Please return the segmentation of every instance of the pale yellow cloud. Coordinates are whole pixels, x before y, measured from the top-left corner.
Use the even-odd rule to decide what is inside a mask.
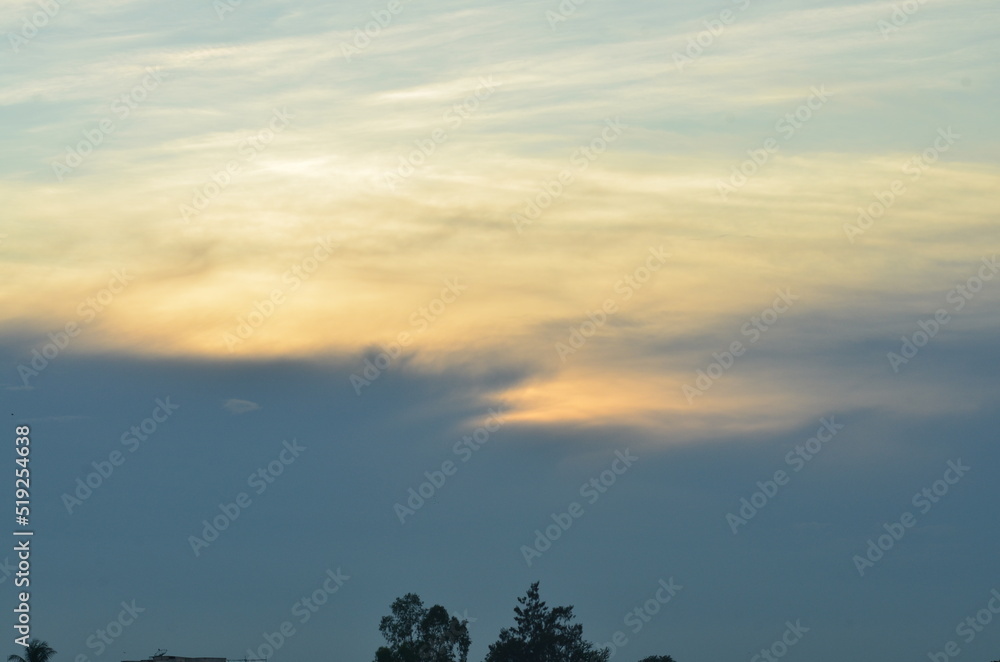
[[[0,187],[7,223],[0,251],[0,324],[41,335],[74,322],[82,327],[73,351],[243,358],[353,356],[409,335],[407,369],[433,371],[468,360],[529,366],[530,380],[501,393],[523,423],[630,421],[654,427],[672,426],[690,437],[735,426],[756,430],[795,424],[822,406],[858,406],[841,375],[831,387],[777,375],[781,362],[748,362],[695,406],[683,400],[681,386],[784,289],[802,298],[791,314],[803,336],[790,338],[814,351],[897,331],[888,321],[933,311],[946,290],[997,243],[993,202],[1000,168],[982,155],[992,139],[968,116],[955,119],[961,139],[916,179],[902,170],[946,125],[930,107],[925,118],[890,103],[901,90],[918,90],[936,103],[988,69],[988,48],[974,43],[980,27],[962,19],[968,2],[926,11],[945,15],[934,58],[915,51],[914,40],[930,38],[923,13],[890,39],[880,37],[874,23],[891,8],[883,2],[778,12],[747,11],[682,72],[671,55],[703,27],[700,20],[666,21],[622,38],[576,43],[571,22],[550,31],[542,13],[524,14],[505,6],[445,12],[421,21],[400,19],[350,63],[338,49],[354,27],[327,16],[304,34],[275,29],[248,40],[186,46],[143,42],[129,60],[118,55],[120,35],[89,36],[92,55],[65,66],[53,53],[34,61],[38,73],[0,91],[0,105],[61,104],[72,112],[30,127],[31,154],[42,172],[26,169]],[[139,81],[148,66],[159,66],[165,81],[60,183],[50,167],[110,113],[111,101]],[[554,346],[608,299],[620,310],[573,359],[562,362]],[[825,84],[831,96],[793,136],[782,137],[776,123]],[[907,189],[863,234],[844,230],[896,180]],[[730,174],[770,137],[781,145],[745,184],[733,185]],[[485,77],[498,85],[458,126],[448,123],[447,111],[476,93]],[[621,286],[660,247],[671,256],[640,289]],[[511,217],[554,194],[541,215],[518,230]],[[982,329],[993,320],[985,305],[959,323]],[[625,129],[604,147],[600,141],[615,117]],[[436,130],[447,134],[427,153],[414,155]],[[447,58],[432,48],[445,32],[453,39]],[[469,288],[446,303],[447,281]],[[275,112],[289,115],[287,125],[271,132]],[[121,288],[112,282],[123,269],[133,277]],[[580,156],[588,145],[602,145],[593,159]],[[496,51],[487,59],[480,48],[487,37]],[[410,159],[413,173],[400,174],[400,159]],[[1000,293],[989,290],[978,301],[996,302]],[[337,247],[320,261],[319,246]]]

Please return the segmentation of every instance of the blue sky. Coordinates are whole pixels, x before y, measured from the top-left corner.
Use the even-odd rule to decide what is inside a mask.
[[[296,631],[271,657],[281,660],[369,660],[380,643],[377,625],[394,598],[410,591],[471,619],[472,659],[481,659],[532,580],[551,604],[574,604],[589,639],[601,644],[624,632],[615,661],[669,653],[679,661],[752,658],[798,621],[810,630],[788,649],[787,658],[913,660],[957,642],[962,660],[998,658],[1000,626],[991,621],[970,639],[960,623],[990,605],[998,546],[994,512],[998,383],[998,156],[996,2],[702,2],[680,6],[644,2],[386,3],[62,2],[8,2],[1,8],[0,309],[0,392],[11,423],[32,429],[35,629],[68,662],[140,659],[163,647],[176,655],[242,657],[288,620]],[[146,610],[101,652],[87,644],[133,600]],[[203,521],[227,516],[243,494],[238,516],[205,547]],[[903,530],[880,559],[863,563],[870,541]],[[303,623],[300,599],[317,592],[328,600]],[[113,469],[85,499],[74,493],[110,462]],[[683,586],[666,605],[654,600],[662,579]],[[648,605],[657,612],[634,633],[627,615]],[[734,529],[742,501],[764,504]]]

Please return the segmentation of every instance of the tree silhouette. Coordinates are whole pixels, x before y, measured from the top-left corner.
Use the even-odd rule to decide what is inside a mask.
[[[36,639],[31,639],[25,647],[25,652],[24,656],[12,654],[8,657],[8,662],[48,662],[50,658],[56,654],[56,651],[49,646],[47,642]]]
[[[515,608],[515,627],[502,629],[498,641],[490,645],[485,662],[607,662],[610,656],[609,649],[598,649],[582,638],[582,625],[573,623],[573,606],[549,608],[539,597],[539,583],[535,582],[530,587],[525,597],[518,598],[519,606]]]
[[[466,662],[470,643],[466,622],[450,616],[440,604],[426,609],[418,595],[410,593],[393,601],[391,608],[392,614],[381,619],[379,629],[389,646],[380,647],[376,653],[375,662]]]
[[[676,662],[671,656],[667,655],[665,656],[649,656],[639,661],[641,662]]]

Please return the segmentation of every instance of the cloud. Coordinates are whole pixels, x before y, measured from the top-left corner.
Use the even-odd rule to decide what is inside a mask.
[[[260,409],[260,405],[251,401],[234,398],[229,398],[223,405],[223,407],[233,414],[236,415],[246,413]]]

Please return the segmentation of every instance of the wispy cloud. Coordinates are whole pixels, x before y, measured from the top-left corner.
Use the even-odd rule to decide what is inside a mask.
[[[222,406],[232,414],[243,414],[261,409],[258,403],[242,399],[232,398],[226,401]]]

